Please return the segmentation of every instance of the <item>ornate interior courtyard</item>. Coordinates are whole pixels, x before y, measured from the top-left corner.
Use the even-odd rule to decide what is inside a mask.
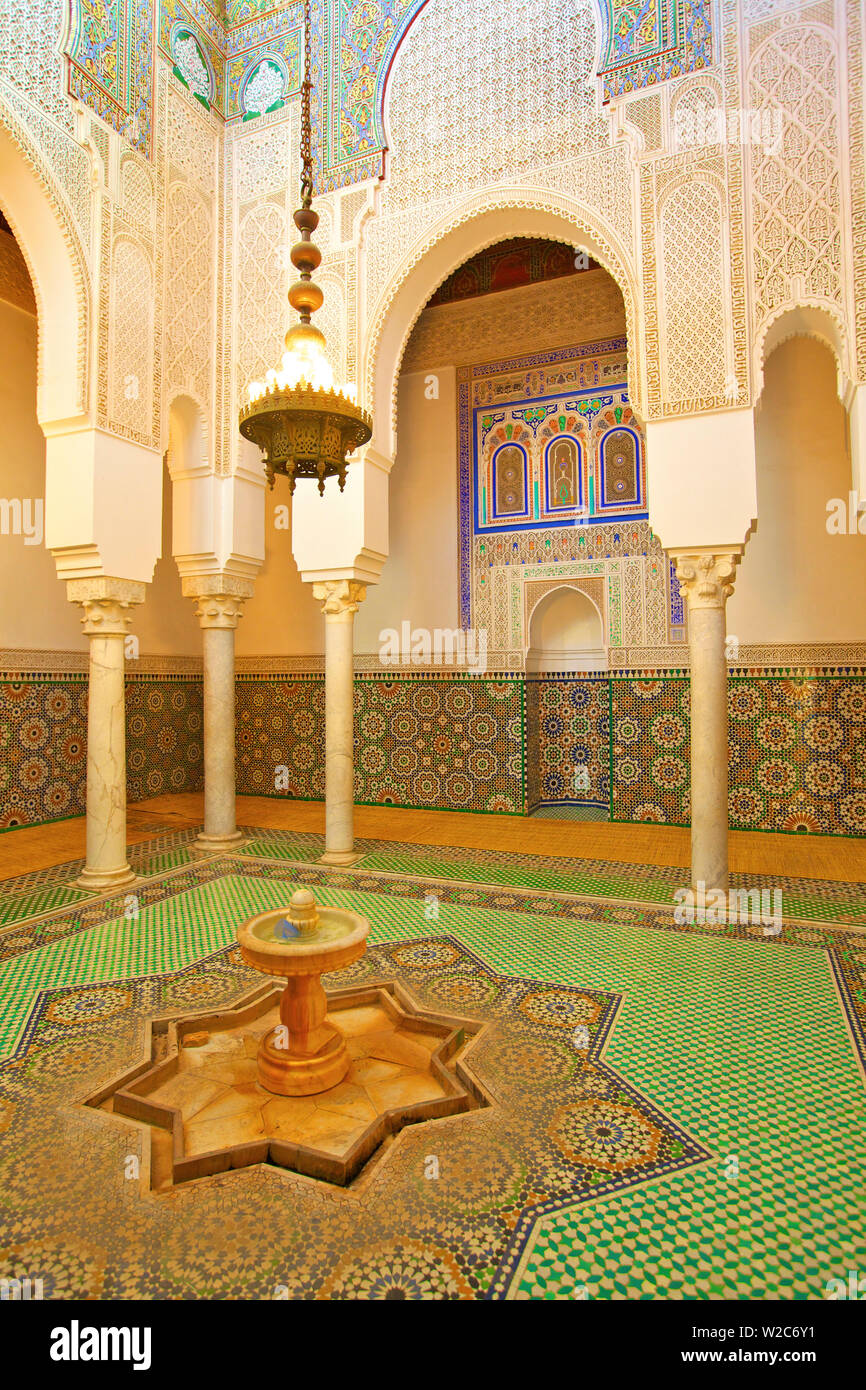
[[[866,1298],[866,236],[863,0],[0,0],[0,1301],[88,1304],[247,1301],[555,1301],[678,1305],[698,1324],[729,1304],[810,1304]],[[93,1334],[94,1360],[136,1360]]]

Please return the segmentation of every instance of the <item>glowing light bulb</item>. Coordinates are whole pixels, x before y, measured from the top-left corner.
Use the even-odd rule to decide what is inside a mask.
[[[295,342],[282,358],[282,375],[291,389],[303,382],[314,389],[329,390],[333,389],[334,381],[333,371],[320,344],[314,340]]]

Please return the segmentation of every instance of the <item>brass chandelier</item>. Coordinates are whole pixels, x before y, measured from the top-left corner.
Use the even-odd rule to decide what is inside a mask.
[[[311,2],[305,1],[305,74],[302,89],[301,150],[301,204],[293,219],[302,239],[291,249],[291,261],[301,277],[289,288],[288,299],[300,318],[286,333],[281,368],[268,370],[264,382],[250,382],[239,420],[240,434],[260,447],[271,488],[278,472],[289,477],[293,494],[297,478],[317,478],[320,494],[324,493],[326,477],[338,476],[341,492],[344,488],[348,455],[372,438],[372,420],[357,404],[354,387],[334,388],[334,374],[325,354],[326,336],[311,321],[312,313],[320,308],[324,299],[322,288],[313,282],[312,274],[321,263],[321,252],[311,239],[320,219],[312,207],[313,188],[311,118]]]

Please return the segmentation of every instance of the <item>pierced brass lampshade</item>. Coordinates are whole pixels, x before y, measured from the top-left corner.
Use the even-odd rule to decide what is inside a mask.
[[[341,492],[344,487],[348,455],[372,438],[372,420],[356,403],[354,388],[335,389],[333,371],[326,357],[324,334],[311,323],[311,314],[320,308],[324,299],[323,291],[311,278],[321,261],[321,251],[310,239],[320,220],[312,207],[312,169],[310,103],[310,0],[305,6],[305,46],[306,74],[302,89],[301,206],[293,216],[302,238],[291,250],[291,260],[300,275],[287,294],[291,305],[299,314],[299,322],[287,331],[281,367],[267,371],[264,382],[253,381],[247,389],[247,400],[240,413],[239,432],[260,447],[265,459],[266,474],[272,487],[277,473],[288,475],[293,493],[297,478],[318,478],[319,492],[323,493],[327,477],[338,476]]]

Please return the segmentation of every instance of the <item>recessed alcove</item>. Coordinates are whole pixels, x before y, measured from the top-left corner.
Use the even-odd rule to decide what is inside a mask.
[[[593,600],[578,588],[564,584],[553,589],[538,601],[531,614],[526,665],[527,674],[554,673],[601,672],[608,668],[602,616]]]

